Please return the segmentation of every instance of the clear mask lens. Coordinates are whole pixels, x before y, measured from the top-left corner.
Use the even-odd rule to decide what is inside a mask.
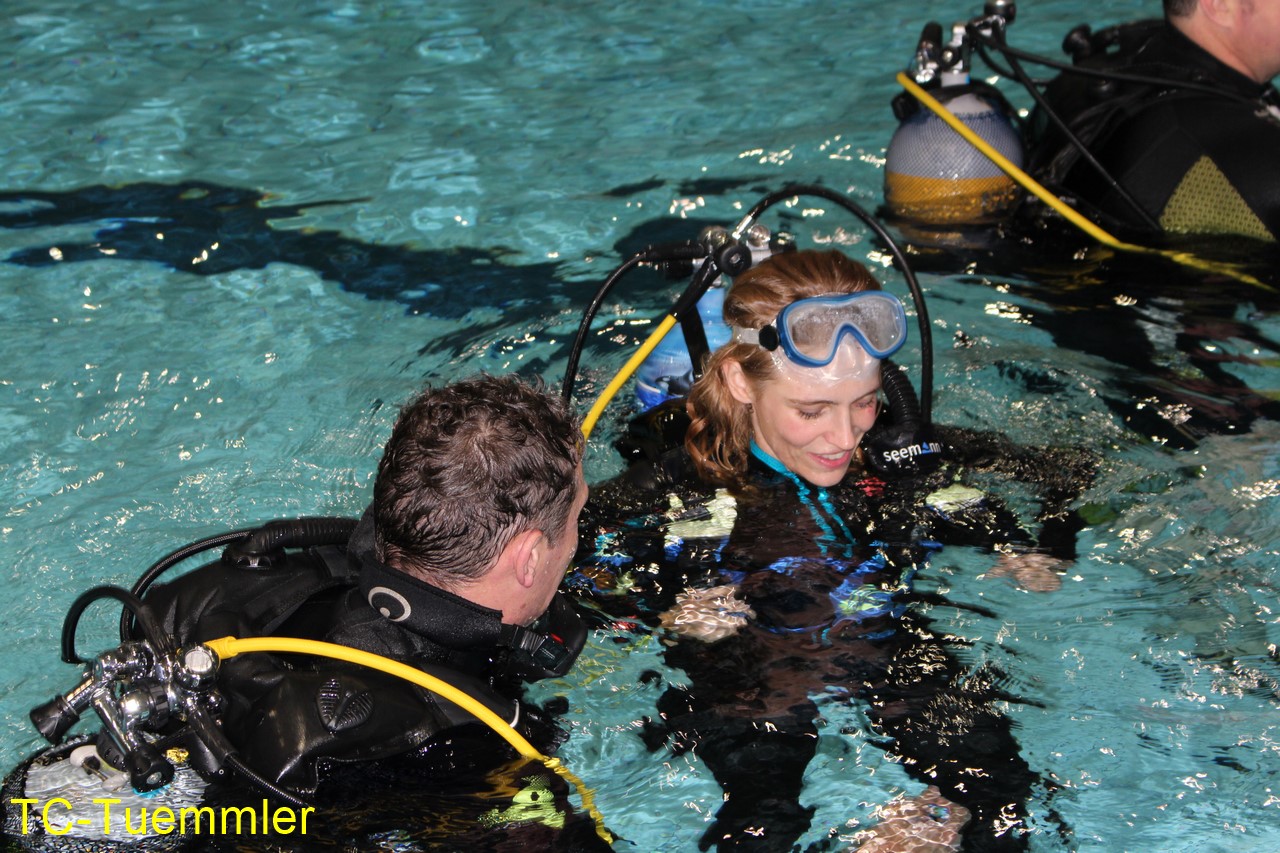
[[[857,342],[872,358],[884,358],[896,351],[906,341],[905,313],[900,302],[892,295],[877,291],[865,291],[855,294],[804,299],[790,305],[781,312],[777,321],[780,341],[787,354],[801,364],[812,367],[820,366],[835,359],[844,341]]]

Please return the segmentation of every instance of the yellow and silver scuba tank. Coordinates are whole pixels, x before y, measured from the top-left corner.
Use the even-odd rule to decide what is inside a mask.
[[[925,110],[911,96],[900,96],[894,100],[894,110],[900,122],[887,148],[884,191],[886,207],[893,217],[913,223],[944,226],[982,224],[1000,220],[1013,210],[1021,198],[1021,189],[1002,170],[931,111]],[[910,73],[914,78],[974,132],[1019,168],[1024,160],[1022,137],[1012,121],[1012,110],[993,87],[970,81],[968,37],[965,24],[955,24],[950,44],[942,46],[942,26],[932,22],[924,28]]]

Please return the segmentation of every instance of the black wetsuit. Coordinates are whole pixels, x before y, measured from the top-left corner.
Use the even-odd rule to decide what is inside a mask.
[[[1199,234],[1232,234],[1272,241],[1280,239],[1280,101],[1275,87],[1257,83],[1220,62],[1164,21],[1147,21],[1103,31],[1117,39],[1113,50],[1078,63],[1083,67],[1169,80],[1168,85],[1106,80],[1064,72],[1045,89],[1048,104],[1163,231]],[[1042,110],[1030,121],[1030,172],[1049,187],[1083,202],[1111,226],[1149,231],[1150,225],[1048,121]],[[1178,86],[1184,80],[1210,87],[1208,92]]]
[[[272,836],[273,850],[374,849],[392,841],[418,850],[501,849],[608,850],[596,834],[594,823],[569,805],[567,783],[536,760],[526,760],[464,709],[398,677],[333,659],[248,652],[223,661],[217,687],[227,701],[221,727],[244,762],[270,782],[304,796],[317,807],[306,835]],[[220,561],[150,590],[145,599],[180,645],[223,637],[281,636],[323,640],[364,650],[414,666],[471,695],[513,726],[544,754],[553,750],[564,735],[542,711],[519,701],[521,681],[507,664],[510,650],[493,641],[502,615],[439,590],[413,600],[417,615],[411,630],[375,611],[366,600],[368,586],[393,580],[372,556],[372,528],[368,513],[346,548],[324,547],[289,553],[271,569],[245,569]],[[214,781],[205,792],[205,803],[215,807],[259,802],[262,797],[233,773]],[[244,849],[242,839],[203,836],[192,840],[195,850]],[[568,602],[558,595],[553,610],[569,621]]]
[[[940,543],[1044,549],[1054,556],[1070,558],[1078,522],[1065,508],[1090,476],[1092,461],[1071,454],[1046,459],[996,439],[943,430],[942,440],[965,445],[972,461],[1018,477],[1031,468],[1054,471],[1055,483],[1046,484],[1040,542],[1033,541],[1006,509],[968,488],[947,508],[925,506],[925,496],[950,484],[954,471],[898,483],[851,476],[833,489],[819,489],[753,459],[751,492],[739,495],[729,535],[687,539],[676,549],[666,534],[674,494],[682,498],[687,513],[709,490],[694,479],[683,453],[670,453],[656,466],[642,465],[592,492],[583,516],[583,543],[594,543],[571,582],[615,620],[636,620],[655,627],[683,589],[730,584],[755,614],[736,635],[711,643],[682,637],[666,647],[666,661],[689,675],[689,687],[668,686],[645,735],[653,750],[670,740],[678,751],[693,749],[726,792],[725,802],[701,840],[700,849],[788,851],[809,826],[812,810],[801,805],[803,773],[817,748],[819,710],[810,697],[822,694],[861,701],[887,748],[913,776],[974,812],[965,836],[965,850],[1021,850],[1027,845],[1019,827],[1036,776],[1020,755],[1008,721],[994,707],[1002,695],[997,673],[968,667],[955,654],[956,639],[937,634],[912,606],[911,577]]]

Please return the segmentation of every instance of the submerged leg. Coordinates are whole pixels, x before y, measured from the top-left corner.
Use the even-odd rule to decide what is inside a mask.
[[[674,739],[677,752],[693,750],[711,771],[724,792],[724,799],[713,822],[698,842],[700,851],[714,847],[718,851],[757,851],[763,853],[791,850],[795,842],[809,827],[814,809],[799,804],[805,770],[817,749],[817,734],[811,723],[776,724],[768,721],[737,717],[724,717],[707,708],[697,709],[698,701],[685,690],[672,688],[659,700],[659,708]]]
[[[1009,720],[997,710],[994,703],[1003,698],[990,671],[969,672],[942,644],[915,643],[896,649],[882,679],[863,694],[869,702],[869,714],[876,728],[893,739],[889,748],[913,777],[938,788],[942,796],[968,809],[972,816],[964,831],[964,851],[1022,851],[1027,849],[1027,802],[1038,777],[1022,757]]]

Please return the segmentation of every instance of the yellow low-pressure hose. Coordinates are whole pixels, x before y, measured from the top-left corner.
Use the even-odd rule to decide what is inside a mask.
[[[898,72],[896,79],[906,90],[994,163],[1012,179],[1053,209],[1078,228],[1102,244],[1120,251],[1163,256],[1184,265],[1204,271],[1224,274],[1271,292],[1275,289],[1229,264],[1205,260],[1189,253],[1141,246],[1119,240],[1072,208],[986,142],[904,72]]]
[[[305,639],[280,637],[238,638],[228,636],[205,643],[219,658],[226,659],[242,653],[265,652],[304,654],[341,660],[378,670],[413,683],[442,697],[465,709],[507,741],[521,756],[539,761],[554,772],[566,778],[579,792],[584,806],[595,822],[597,834],[607,843],[612,843],[612,836],[605,827],[603,817],[596,808],[592,791],[556,758],[543,755],[503,719],[467,693],[427,673],[386,657],[341,645]]]
[[[584,437],[589,438],[602,413],[614,396],[678,321],[674,314],[670,314],[661,322],[649,337],[618,372],[593,405],[584,419],[582,426]]]

